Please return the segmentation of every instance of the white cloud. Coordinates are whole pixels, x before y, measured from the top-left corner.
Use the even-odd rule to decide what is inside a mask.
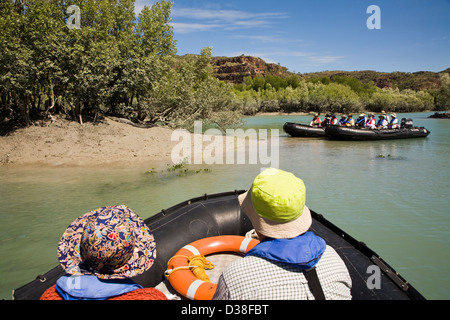
[[[218,28],[225,30],[233,30],[245,28],[252,28],[269,26],[273,23],[272,19],[277,19],[286,17],[285,13],[272,12],[258,13],[254,13],[237,10],[225,10],[217,9],[217,10],[193,8],[182,8],[174,7],[172,10],[172,17],[174,22],[172,25],[176,28],[176,32],[187,33],[199,31],[206,31]]]
[[[273,18],[279,18],[287,15],[283,13],[272,12],[262,13],[254,13],[236,10],[211,10],[207,9],[187,8],[173,8],[172,13],[172,17],[181,17],[190,19],[201,20],[212,20],[228,22],[240,21],[244,20],[244,21]]]
[[[338,62],[338,61],[343,59],[345,57],[341,56],[331,56],[327,55],[323,56],[317,55],[310,55],[312,56],[308,56],[308,60],[312,62],[319,66],[322,65]]]
[[[264,33],[259,35],[257,31],[251,32],[255,34],[246,34],[243,32],[227,34],[230,39],[242,40],[252,44],[253,50],[244,50],[240,52],[231,52],[221,55],[234,56],[238,56],[242,54],[259,57],[269,63],[277,63],[281,60],[294,60],[301,64],[310,66],[319,67],[335,63],[339,63],[345,57],[336,55],[323,55],[312,51],[290,50],[286,47],[282,49],[282,46],[302,43],[302,47],[305,45],[304,41],[294,38],[287,37],[285,31],[281,33],[274,32],[274,26],[283,19],[288,18],[288,13],[278,12],[266,12],[258,13],[239,10],[224,10],[219,7],[215,9],[178,7],[176,4],[172,9],[172,17],[173,21],[171,24],[174,28],[175,33],[184,34],[209,31],[214,32],[221,30],[260,30],[257,28],[266,27]],[[276,44],[278,47],[256,49],[255,45],[259,43],[266,44]],[[272,34],[266,31],[271,30]]]
[[[241,35],[236,35],[231,38],[235,39],[239,39],[250,40],[254,42],[267,43],[298,43],[303,42],[302,40],[294,39],[290,39],[279,36],[259,35],[245,35],[239,34]]]
[[[210,31],[214,29],[222,28],[224,26],[220,24],[212,24],[192,23],[170,23],[170,25],[174,28],[175,32],[184,34],[189,33],[203,31]]]

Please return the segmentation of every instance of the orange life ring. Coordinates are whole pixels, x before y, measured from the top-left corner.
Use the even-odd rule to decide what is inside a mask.
[[[167,273],[176,268],[182,268],[188,266],[188,256],[202,255],[204,256],[215,253],[224,252],[228,252],[245,253],[257,245],[259,241],[251,238],[240,236],[217,236],[213,237],[205,238],[193,242],[185,246],[178,251],[170,261],[168,265]],[[217,288],[217,284],[205,282],[196,278],[190,270],[179,270],[169,274],[169,281],[172,286],[177,292],[191,300],[211,300]]]

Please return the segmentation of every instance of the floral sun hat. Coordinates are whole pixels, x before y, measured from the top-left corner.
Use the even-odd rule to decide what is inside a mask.
[[[150,268],[156,258],[156,245],[153,235],[140,217],[129,208],[123,205],[117,206],[105,207],[89,212],[72,222],[61,237],[58,247],[58,258],[61,265],[68,274],[77,275],[94,275],[101,279],[119,279],[130,278],[141,274]]]

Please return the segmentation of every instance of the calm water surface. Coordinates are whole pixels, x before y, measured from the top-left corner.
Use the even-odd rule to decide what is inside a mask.
[[[450,299],[450,278],[448,271],[450,264],[450,212],[449,208],[450,154],[450,120],[427,119],[428,113],[398,115],[413,118],[416,125],[425,126],[432,134],[425,139],[361,142],[330,141],[319,138],[290,138],[281,130],[285,121],[308,123],[310,116],[259,116],[245,119],[245,128],[266,129],[280,129],[280,168],[293,172],[304,180],[307,188],[307,205],[370,247],[379,254],[428,299]],[[169,163],[155,162],[132,167],[87,168],[35,167],[14,168],[6,166],[0,167],[0,299],[11,299],[11,292],[57,265],[56,248],[61,234],[73,220],[84,213],[102,206],[126,204],[144,219],[187,199],[205,194],[248,188],[254,178],[260,171],[262,165],[189,165],[190,170],[210,168],[210,171],[180,177],[166,170]],[[146,173],[153,168],[154,173]]]

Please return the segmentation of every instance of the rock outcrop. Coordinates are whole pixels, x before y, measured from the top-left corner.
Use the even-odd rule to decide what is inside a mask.
[[[236,84],[243,82],[245,77],[254,77],[258,75],[265,76],[269,74],[276,76],[281,76],[287,73],[287,68],[281,66],[277,64],[267,63],[260,58],[249,56],[240,56],[236,57],[213,57],[211,61],[213,68],[214,76],[220,80]]]
[[[448,119],[450,119],[450,113],[440,113],[436,112],[436,113],[428,117],[429,118]]]

